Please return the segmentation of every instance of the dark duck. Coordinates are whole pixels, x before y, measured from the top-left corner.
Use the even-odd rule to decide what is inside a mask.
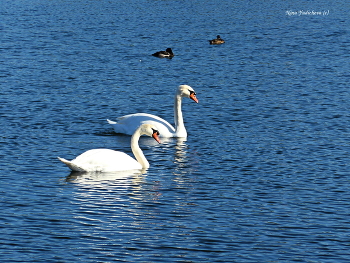
[[[209,43],[212,45],[216,45],[225,43],[226,42],[222,39],[221,39],[220,35],[217,35],[217,38],[212,40],[209,40]]]
[[[174,57],[174,55],[171,48],[167,48],[166,51],[160,51],[153,54],[151,55],[153,56],[161,58],[168,58],[172,59],[170,58]]]

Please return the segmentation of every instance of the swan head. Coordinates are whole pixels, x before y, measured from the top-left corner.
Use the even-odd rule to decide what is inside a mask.
[[[191,99],[197,103],[199,102],[196,96],[196,93],[193,88],[188,85],[180,85],[178,88],[177,94],[181,96],[182,97],[187,97]]]
[[[159,143],[161,143],[160,139],[159,138],[160,133],[159,132],[155,126],[150,124],[142,124],[139,129],[140,129],[140,135],[145,135],[149,136],[153,138]]]

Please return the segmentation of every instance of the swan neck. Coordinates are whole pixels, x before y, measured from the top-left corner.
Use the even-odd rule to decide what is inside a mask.
[[[134,155],[138,163],[139,162],[141,164],[142,168],[149,168],[149,163],[143,153],[140,147],[139,146],[139,139],[141,135],[140,128],[135,131],[136,132],[132,135],[131,142],[131,148]]]
[[[174,119],[176,132],[177,134],[182,133],[186,133],[186,129],[185,129],[183,117],[181,107],[182,102],[182,98],[180,95],[176,95],[175,97],[174,106]]]

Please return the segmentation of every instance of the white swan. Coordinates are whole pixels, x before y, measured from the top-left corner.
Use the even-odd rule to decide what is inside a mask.
[[[131,139],[131,148],[136,160],[131,157],[125,153],[108,149],[95,149],[89,150],[78,156],[71,161],[66,160],[62,158],[58,157],[58,159],[67,165],[70,169],[74,171],[85,172],[111,172],[131,170],[138,169],[144,169],[149,168],[149,164],[142,151],[139,147],[138,142],[141,135],[147,135],[153,137],[160,144],[159,133],[155,127],[149,124],[142,124],[134,133]]]
[[[141,113],[132,114],[123,116],[118,118],[118,122],[111,121],[107,119],[109,124],[113,125],[115,132],[130,135],[135,131],[140,124],[147,123],[151,124],[155,126],[159,132],[161,137],[180,137],[187,138],[187,132],[184,125],[183,117],[181,109],[182,98],[187,97],[198,103],[198,98],[197,100],[196,94],[193,88],[187,85],[180,85],[177,90],[175,95],[174,108],[174,114],[175,128],[165,120],[157,116],[151,114]]]

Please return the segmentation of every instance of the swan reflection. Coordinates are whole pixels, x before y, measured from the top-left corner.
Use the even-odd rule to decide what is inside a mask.
[[[153,159],[152,163],[156,164],[152,170],[133,170],[114,172],[72,172],[66,177],[65,181],[79,186],[76,197],[88,198],[103,194],[103,198],[98,199],[99,204],[103,200],[107,201],[105,196],[112,193],[114,199],[119,198],[136,202],[143,202],[147,200],[151,202],[158,199],[162,196],[162,188],[165,187],[167,188],[174,182],[181,185],[187,185],[188,181],[192,180],[190,175],[196,168],[196,159],[192,160],[193,154],[191,152],[185,138],[162,138],[163,143],[161,147],[150,147],[153,152]],[[154,144],[151,140],[144,138],[143,145]]]
[[[65,181],[68,182],[76,183],[84,185],[99,185],[104,184],[104,185],[109,182],[113,183],[117,180],[125,180],[129,179],[131,182],[131,178],[139,176],[145,173],[146,169],[142,170],[132,170],[113,172],[106,172],[102,173],[98,172],[72,172],[67,176]]]
[[[195,158],[196,154],[189,150],[189,146],[186,142],[186,138],[163,138],[163,151],[167,151],[163,154],[168,156],[168,160],[171,161],[171,164],[166,164],[166,168],[173,167],[172,174],[177,177],[186,174],[195,170],[199,159]]]
[[[182,164],[186,163],[187,159],[187,149],[188,147],[186,143],[186,139],[184,138],[178,138],[175,147],[175,154],[174,159],[176,164],[178,164],[181,168],[181,164]]]

